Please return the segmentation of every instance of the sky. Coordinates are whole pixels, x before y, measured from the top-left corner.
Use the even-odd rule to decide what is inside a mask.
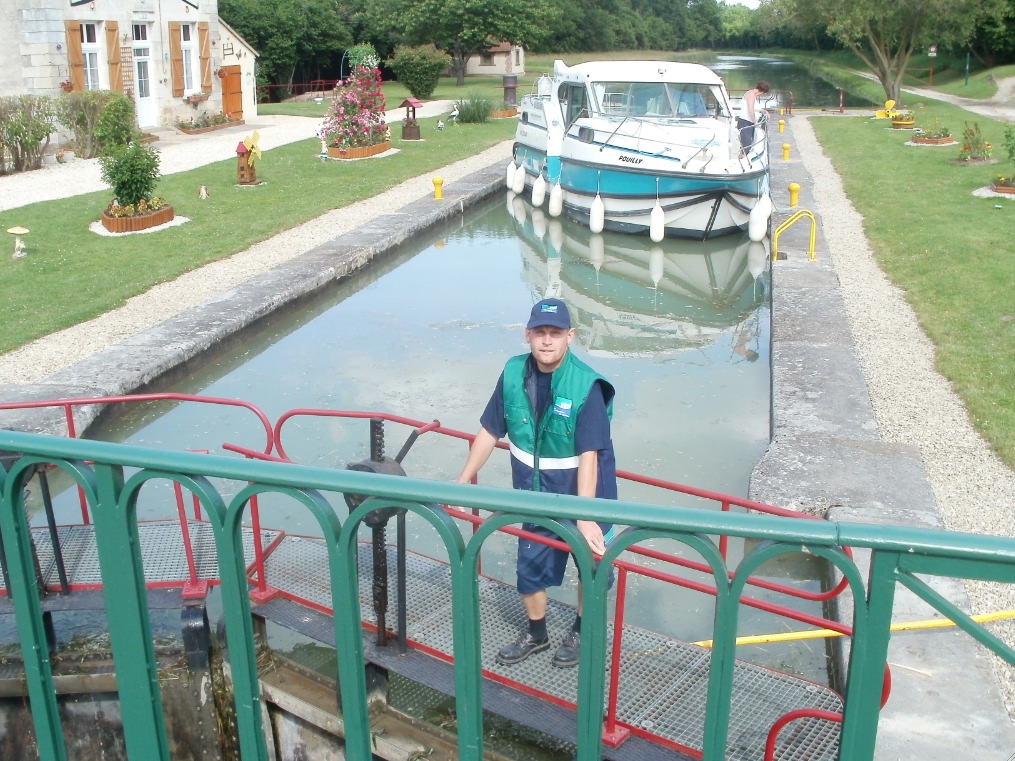
[[[722,0],[727,4],[740,4],[753,9],[757,8],[760,0]]]

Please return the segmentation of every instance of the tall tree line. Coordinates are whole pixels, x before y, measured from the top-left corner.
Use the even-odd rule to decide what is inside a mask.
[[[505,40],[534,52],[580,53],[619,50],[754,49],[777,46],[809,50],[850,49],[880,79],[889,97],[897,95],[902,73],[911,57],[932,44],[953,55],[970,53],[985,67],[1015,61],[1015,0],[763,0],[757,10],[716,0],[354,0],[218,0],[219,14],[259,51],[259,84],[281,85],[347,76],[343,54],[354,43],[371,43],[383,61],[398,45],[433,43],[450,55],[461,84],[468,59]]]

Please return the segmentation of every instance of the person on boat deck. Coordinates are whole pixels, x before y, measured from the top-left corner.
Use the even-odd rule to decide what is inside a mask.
[[[481,426],[457,482],[470,483],[489,458],[498,440],[507,434],[510,441],[513,488],[609,499],[617,499],[615,460],[610,427],[614,389],[609,382],[573,355],[569,348],[575,336],[567,307],[561,300],[545,298],[534,305],[524,333],[531,352],[509,359],[480,420]],[[502,648],[495,657],[500,664],[516,664],[550,646],[546,623],[547,587],[562,584],[570,553],[527,539],[519,538],[517,561],[517,586],[529,621],[516,640]],[[579,659],[581,620],[581,590],[579,581],[578,608],[575,622],[554,654],[551,664],[563,668],[575,666]],[[575,525],[595,553],[603,554],[611,524],[580,520]],[[558,535],[532,523],[523,523],[523,530],[558,540]]]
[[[753,89],[746,91],[741,101],[737,122],[742,149],[746,152],[750,148],[754,141],[755,126],[758,120],[756,113],[760,110],[757,103],[759,96],[767,94],[770,90],[769,83],[763,80],[758,82]]]

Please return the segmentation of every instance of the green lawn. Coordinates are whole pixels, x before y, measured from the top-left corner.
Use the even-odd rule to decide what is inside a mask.
[[[974,166],[957,161],[959,148],[915,148],[904,145],[911,135],[886,129],[885,122],[859,118],[813,119],[816,135],[842,178],[846,192],[864,218],[864,227],[880,265],[892,282],[903,289],[921,324],[937,348],[937,366],[965,402],[974,424],[1006,463],[1015,467],[1015,262],[1012,240],[1015,229],[1015,201],[973,197],[972,191],[986,185],[1003,164]],[[987,140],[1000,147],[1004,125],[934,100],[910,98],[920,124],[936,118],[960,136],[965,122],[978,123]]]
[[[25,238],[28,257],[13,261],[8,253],[0,270],[0,351],[9,351],[34,339],[100,315],[159,283],[169,281],[188,271],[247,249],[253,244],[327,212],[373,196],[401,182],[472,155],[513,136],[514,120],[495,120],[437,132],[435,118],[420,120],[424,141],[400,142],[398,124],[392,129],[398,154],[382,158],[349,162],[319,160],[319,140],[311,139],[266,151],[255,167],[262,186],[242,188],[236,186],[236,158],[161,178],[157,191],[191,222],[154,233],[113,238],[88,231],[112,197],[108,190],[0,212],[0,230],[22,225],[32,232]],[[206,184],[211,197],[199,201],[196,188]]]

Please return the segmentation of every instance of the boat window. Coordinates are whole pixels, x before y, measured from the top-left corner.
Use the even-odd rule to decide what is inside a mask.
[[[585,88],[580,84],[571,84],[563,83],[558,90],[558,98],[565,121],[565,129],[570,127],[578,118],[589,115],[590,111]]]

